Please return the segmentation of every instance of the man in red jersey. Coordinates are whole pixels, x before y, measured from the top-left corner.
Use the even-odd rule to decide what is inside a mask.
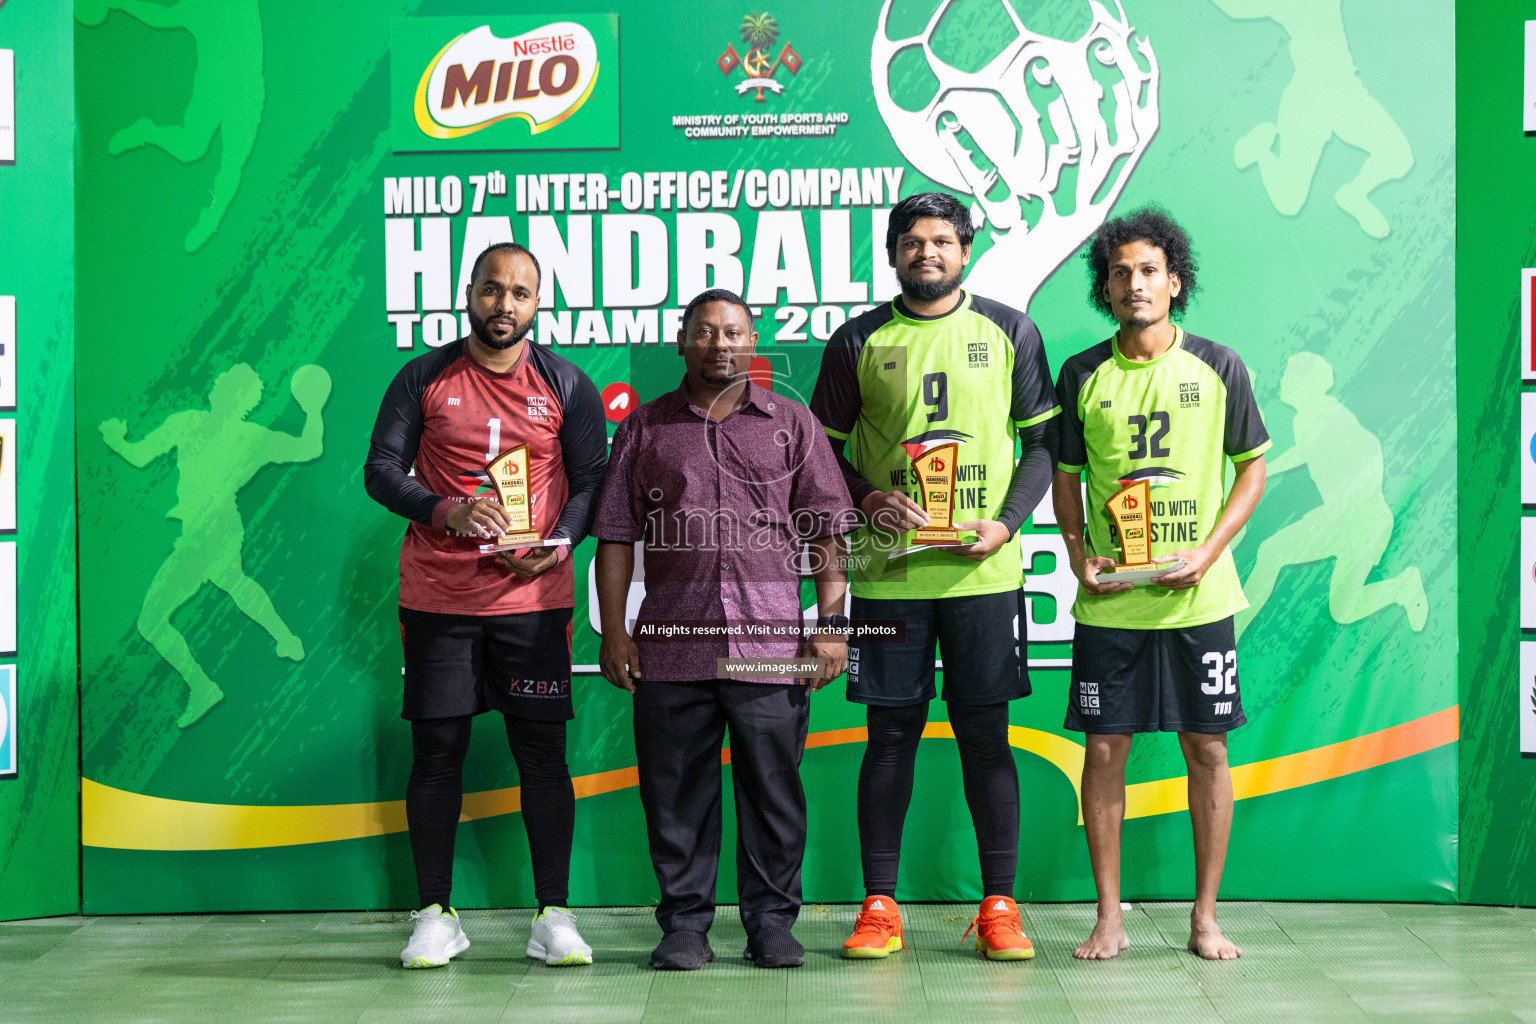
[[[400,553],[400,616],[405,659],[403,717],[412,722],[413,762],[405,804],[422,910],[401,961],[406,968],[441,966],[470,944],[449,902],[455,834],[462,804],[462,771],[474,715],[495,708],[503,713],[509,745],[518,768],[538,909],[526,953],[551,965],[591,963],[591,948],[581,939],[567,905],[575,797],[565,757],[566,722],[572,718],[570,644],[574,588],[570,554],[590,528],[607,461],[606,425],[597,391],[585,374],[563,358],[526,340],[538,306],[540,266],[520,244],[491,245],[476,259],[466,297],[471,335],[408,362],[386,391],[372,436],[364,477],[368,495],[409,521]],[[484,555],[479,544],[508,530],[509,517],[490,491],[485,466],[503,450],[527,442],[532,528],[559,545]]]

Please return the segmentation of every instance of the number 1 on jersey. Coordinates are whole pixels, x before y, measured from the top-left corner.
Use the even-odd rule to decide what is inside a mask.
[[[493,418],[488,421],[489,435],[489,447],[486,455],[487,461],[495,459],[500,452],[500,440],[501,422],[500,418]]]

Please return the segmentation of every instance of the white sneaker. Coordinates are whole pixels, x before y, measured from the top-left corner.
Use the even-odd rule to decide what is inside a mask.
[[[535,918],[526,951],[528,957],[544,960],[549,966],[592,964],[592,951],[590,946],[584,942],[576,928],[574,914],[564,907],[548,907]]]
[[[409,969],[439,967],[447,965],[452,957],[470,946],[455,911],[451,907],[445,911],[436,903],[420,911],[413,911],[410,916],[416,923],[412,938],[401,954],[402,966]]]

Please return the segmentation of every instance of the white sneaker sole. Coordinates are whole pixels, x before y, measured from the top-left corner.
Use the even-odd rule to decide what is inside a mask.
[[[531,939],[526,948],[526,957],[542,960],[549,966],[591,965],[592,957],[590,950],[585,953],[579,950],[573,950],[562,959],[550,959],[546,947]]]
[[[466,936],[461,935],[455,942],[450,945],[446,953],[447,959],[440,961],[429,960],[422,956],[406,959],[403,955],[401,960],[403,969],[426,969],[447,966],[451,958],[469,947],[470,943]]]

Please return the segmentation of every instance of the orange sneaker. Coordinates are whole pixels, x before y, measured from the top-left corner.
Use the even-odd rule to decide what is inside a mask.
[[[973,929],[977,936],[977,950],[992,960],[1022,960],[1034,958],[1035,953],[1031,942],[1023,933],[1021,927],[1021,915],[1014,900],[1005,896],[987,896],[981,903],[978,913],[966,933],[967,938]]]
[[[865,898],[856,919],[854,934],[843,943],[842,955],[847,958],[883,958],[894,952],[904,949],[902,920],[896,902],[891,897],[878,895]]]

